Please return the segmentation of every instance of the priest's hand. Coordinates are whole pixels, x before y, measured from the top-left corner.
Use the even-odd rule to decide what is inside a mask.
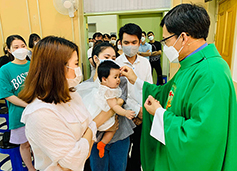
[[[134,84],[136,82],[137,78],[136,74],[134,73],[133,69],[127,66],[124,66],[120,68],[121,77],[122,76],[128,77],[127,78],[131,84]]]
[[[158,101],[155,99],[150,95],[149,95],[145,102],[144,106],[149,113],[154,116],[155,113],[158,108],[162,107],[159,102],[160,101]]]

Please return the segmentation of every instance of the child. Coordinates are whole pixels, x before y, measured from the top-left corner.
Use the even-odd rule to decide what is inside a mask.
[[[118,87],[120,83],[120,68],[115,62],[107,60],[101,63],[98,68],[98,77],[101,83],[98,89],[98,91],[95,97],[97,100],[97,104],[99,103],[103,111],[108,111],[110,108],[113,109],[115,113],[119,114],[119,115],[127,117],[128,119],[132,119],[135,115],[134,111],[128,110],[123,109],[122,107],[117,104],[117,100],[121,95],[121,89]],[[104,149],[107,143],[109,143],[116,131],[106,131],[101,141],[97,144],[97,148],[99,151],[99,156],[102,158],[104,155]],[[114,120],[112,121],[115,122],[115,116],[114,116],[110,118]]]

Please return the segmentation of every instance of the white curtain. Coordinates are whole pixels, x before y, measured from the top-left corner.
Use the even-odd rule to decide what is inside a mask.
[[[109,12],[114,11],[123,11],[140,10],[155,9],[170,8],[171,6],[171,1],[169,0],[84,0],[84,12],[87,13]]]

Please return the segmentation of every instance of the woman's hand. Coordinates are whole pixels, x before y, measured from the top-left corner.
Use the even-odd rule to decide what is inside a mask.
[[[92,120],[96,123],[97,129],[99,127],[111,117],[116,113],[111,109],[109,111],[105,112],[106,111],[102,111]]]
[[[158,100],[157,102],[156,98],[155,100],[150,94],[145,102],[144,106],[149,113],[154,116],[155,113],[158,108],[162,107],[159,102]]]
[[[120,68],[121,77],[122,76],[128,77],[127,78],[131,84],[134,84],[136,82],[137,78],[136,74],[134,73],[133,69],[127,66],[124,66]]]

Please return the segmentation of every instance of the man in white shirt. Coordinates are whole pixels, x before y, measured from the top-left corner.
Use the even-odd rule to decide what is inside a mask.
[[[141,41],[142,30],[139,26],[135,24],[129,23],[120,28],[119,37],[122,47],[124,53],[117,58],[116,61],[120,66],[128,66],[133,69],[133,70],[140,79],[147,82],[152,83],[151,67],[149,61],[145,58],[137,54]],[[138,125],[134,130],[134,134],[131,137],[131,143],[133,143],[131,151],[131,156],[128,160],[127,170],[141,171],[141,167],[140,156],[140,144],[141,130],[142,126]],[[136,112],[136,117],[140,120],[142,120],[142,102],[141,98],[142,94],[142,91],[135,91],[134,85],[128,83],[128,95],[127,102],[125,106],[126,109],[130,109]]]

